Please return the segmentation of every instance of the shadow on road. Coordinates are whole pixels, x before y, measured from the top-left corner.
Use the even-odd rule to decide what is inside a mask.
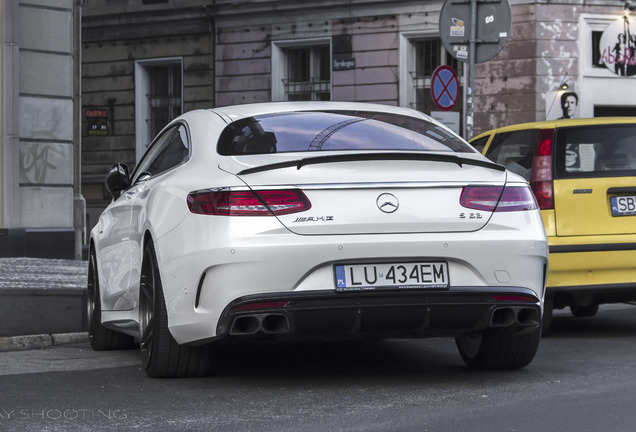
[[[453,338],[409,340],[388,340],[379,342],[359,341],[295,344],[251,344],[222,346],[217,358],[216,377],[246,378],[258,381],[262,379],[282,379],[286,381],[298,379],[326,380],[347,378],[364,381],[405,380],[417,381],[424,380],[428,382],[447,381],[449,376],[457,376],[457,372],[468,371],[457,352]]]
[[[609,338],[636,337],[636,307],[632,305],[601,306],[601,309],[596,316],[590,317],[575,317],[570,314],[568,308],[561,311],[555,311],[550,330],[546,336],[549,338],[577,339],[595,337]]]

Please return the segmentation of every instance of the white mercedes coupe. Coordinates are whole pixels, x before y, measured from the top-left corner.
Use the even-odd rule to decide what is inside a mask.
[[[294,102],[243,105],[188,112],[169,123],[151,144],[131,174],[125,164],[116,164],[107,175],[106,186],[114,198],[91,233],[88,286],[88,320],[90,344],[96,350],[121,349],[139,343],[143,367],[150,377],[204,376],[214,370],[214,345],[221,341],[316,341],[361,338],[380,339],[393,338],[454,337],[462,359],[469,367],[483,369],[517,369],[530,364],[539,346],[548,255],[545,232],[535,199],[525,180],[486,159],[449,129],[419,111],[380,105],[339,102]]]

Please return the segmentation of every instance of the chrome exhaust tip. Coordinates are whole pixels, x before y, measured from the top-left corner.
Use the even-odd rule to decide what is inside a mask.
[[[230,330],[229,335],[234,336],[254,335],[259,333],[266,334],[280,334],[289,333],[291,328],[289,318],[283,314],[254,314],[252,315],[244,315],[236,317],[232,323]]]
[[[282,314],[270,314],[263,317],[261,324],[262,329],[264,333],[269,334],[276,334],[287,333],[290,331],[290,327],[289,320],[287,316]]]
[[[231,335],[252,335],[257,333],[260,329],[260,323],[257,317],[252,315],[245,316],[240,316],[234,319],[234,320],[229,333]]]
[[[505,307],[501,307],[494,310],[491,315],[490,324],[491,327],[506,327],[510,326],[514,324],[516,320],[516,314],[512,308]]]

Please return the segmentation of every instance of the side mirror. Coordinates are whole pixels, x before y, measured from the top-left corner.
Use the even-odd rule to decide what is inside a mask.
[[[130,187],[130,180],[129,171],[127,165],[122,163],[118,163],[111,168],[106,177],[105,182],[107,188],[115,200],[118,199],[122,192],[126,190]]]

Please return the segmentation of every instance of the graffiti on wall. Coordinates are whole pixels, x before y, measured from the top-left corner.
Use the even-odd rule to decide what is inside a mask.
[[[69,156],[68,145],[49,143],[25,143],[20,146],[19,162],[20,170],[20,183],[34,184],[57,183],[67,183],[71,173],[64,172],[64,165],[70,165]]]

